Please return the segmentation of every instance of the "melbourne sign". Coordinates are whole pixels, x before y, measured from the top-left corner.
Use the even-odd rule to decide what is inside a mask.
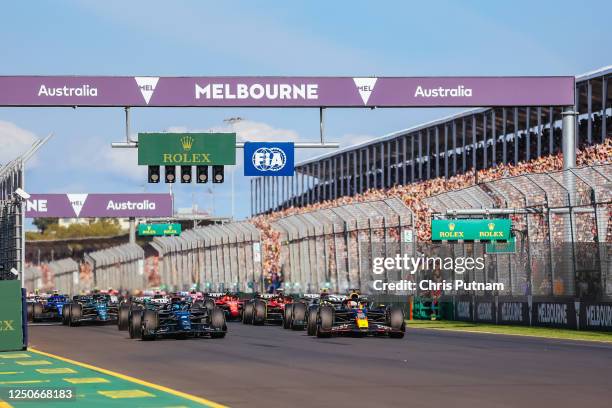
[[[181,224],[177,223],[173,223],[169,224],[165,223],[158,224],[138,224],[138,236],[177,236],[181,234]]]
[[[236,133],[139,133],[138,140],[138,165],[234,165],[236,161]]]
[[[168,194],[32,194],[26,202],[26,217],[31,218],[45,217],[56,218],[88,218],[141,217],[167,217],[172,216],[172,197]]]
[[[573,76],[555,77],[201,77],[130,77],[86,76],[0,76],[0,106],[113,106],[220,107],[417,107],[440,106],[472,107],[489,106],[566,106],[574,104],[575,80]]]
[[[486,241],[510,240],[511,236],[510,231],[512,222],[508,219],[475,219],[453,220],[444,220],[434,219],[431,224],[432,236],[433,241],[445,240],[450,241],[462,240],[471,241],[475,240]]]
[[[244,146],[244,176],[294,176],[294,144],[290,142],[274,143],[247,142]]]

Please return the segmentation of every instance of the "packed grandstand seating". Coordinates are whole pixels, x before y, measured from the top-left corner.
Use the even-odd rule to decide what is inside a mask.
[[[263,270],[271,274],[280,272],[280,233],[272,228],[271,222],[283,217],[290,215],[357,202],[367,201],[392,197],[399,197],[415,214],[418,239],[422,241],[430,240],[430,229],[431,209],[425,204],[425,198],[452,190],[457,190],[468,187],[474,184],[476,180],[480,183],[518,175],[557,171],[562,169],[563,160],[561,152],[557,150],[555,154],[516,164],[498,164],[494,167],[479,170],[476,175],[472,169],[463,174],[456,175],[448,179],[437,178],[405,185],[397,185],[388,189],[370,190],[364,193],[353,196],[346,196],[302,207],[292,207],[255,217],[251,220],[262,233],[262,248],[264,265]],[[612,162],[612,139],[606,139],[604,143],[590,146],[583,146],[577,153],[577,166],[594,165]],[[578,239],[596,236],[594,222],[581,223],[589,231],[577,231]],[[560,230],[554,233],[564,233]],[[561,144],[555,143],[556,147]]]

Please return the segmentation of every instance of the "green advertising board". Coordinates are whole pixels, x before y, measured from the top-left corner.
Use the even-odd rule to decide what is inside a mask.
[[[236,161],[236,133],[138,133],[138,165],[234,165]]]
[[[516,244],[515,239],[512,235],[506,242],[492,242],[486,244],[486,253],[491,254],[512,254],[516,253]]]
[[[22,302],[21,281],[17,280],[2,280],[0,283],[0,351],[4,351],[19,350],[23,349],[23,338],[22,319],[23,315],[22,306]]]
[[[138,236],[179,236],[182,231],[181,224],[177,223],[162,223],[158,224],[138,224]]]
[[[473,241],[477,240],[484,241],[502,241],[509,240],[511,236],[511,221],[508,219],[480,219],[444,220],[434,219],[431,224],[432,236],[432,241],[442,241],[440,240],[453,241],[461,240],[468,241]]]

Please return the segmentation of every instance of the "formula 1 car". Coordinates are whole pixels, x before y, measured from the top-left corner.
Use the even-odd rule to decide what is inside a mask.
[[[405,333],[405,319],[403,310],[397,307],[381,305],[374,305],[356,291],[354,291],[339,303],[334,299],[324,301],[309,309],[308,314],[307,330],[309,335],[315,335],[320,338],[335,335],[353,335],[357,336],[376,335],[386,335],[392,338],[403,338]]]
[[[133,311],[129,329],[131,338],[140,338],[144,340],[154,340],[160,337],[171,337],[180,338],[208,336],[212,338],[224,338],[227,331],[224,312],[219,308],[215,308],[211,311],[199,303],[193,303],[190,299],[174,298],[164,305],[149,303],[140,313]]]
[[[244,308],[242,316],[242,320],[243,324],[262,325],[267,324],[282,324],[283,320],[285,307],[293,302],[293,298],[279,294],[256,294],[254,299],[249,300],[244,303]]]
[[[62,324],[72,326],[78,326],[84,323],[116,323],[118,312],[118,297],[107,294],[98,294],[89,295],[80,295],[74,296],[72,302],[66,305],[62,311]]]
[[[162,305],[168,303],[169,299],[168,296],[157,293],[158,294],[150,294],[137,297],[133,297],[119,304],[118,311],[117,322],[118,330],[121,331],[129,330],[129,324],[133,314],[135,312],[142,314],[142,310],[146,308],[155,308],[156,305]]]
[[[244,305],[244,301],[239,298],[238,294],[233,294],[229,292],[221,296],[214,298],[215,305],[223,310],[225,314],[226,320],[236,320],[241,321],[243,312]]]
[[[37,322],[45,320],[48,321],[62,321],[62,313],[64,306],[70,302],[69,296],[61,295],[55,293],[47,297],[43,296],[37,296],[27,300],[27,313],[28,321]]]

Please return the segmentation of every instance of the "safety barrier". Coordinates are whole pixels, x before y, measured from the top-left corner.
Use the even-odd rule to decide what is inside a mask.
[[[88,282],[82,285],[81,290],[96,288],[103,290],[110,288],[121,290],[128,290],[141,289],[147,287],[147,281],[144,272],[144,251],[139,245],[133,244],[126,244],[86,254],[84,256],[85,265],[81,268],[81,277]],[[88,279],[91,275],[92,279]]]
[[[281,274],[284,280],[283,287],[288,292],[314,292],[324,288],[337,292],[344,292],[350,288],[358,288],[365,292],[369,291],[372,259],[376,257],[382,257],[394,255],[415,240],[414,217],[410,209],[397,197],[382,200],[362,202],[291,215],[272,222],[272,228],[280,233],[281,246],[280,250]]]
[[[612,165],[606,164],[555,172],[521,175],[482,183],[460,190],[445,193],[425,199],[426,204],[436,212],[438,218],[453,218],[453,211],[501,208],[510,209],[515,238],[512,253],[503,254],[488,250],[484,243],[446,243],[455,256],[485,255],[485,270],[464,276],[465,280],[481,282],[499,282],[504,284],[504,290],[495,294],[513,296],[573,296],[584,299],[599,300],[612,298],[612,187]],[[443,272],[439,279],[455,279],[455,277]],[[446,291],[447,294],[460,292]],[[483,213],[480,218],[488,216]]]
[[[149,244],[155,253],[147,256],[147,267],[151,266],[159,276],[159,283],[168,288],[185,290],[194,287],[209,291],[219,291],[230,290],[248,292],[261,290],[262,278],[260,239],[260,232],[250,222],[235,222],[225,224],[208,226],[185,231],[180,237],[157,237]]]

